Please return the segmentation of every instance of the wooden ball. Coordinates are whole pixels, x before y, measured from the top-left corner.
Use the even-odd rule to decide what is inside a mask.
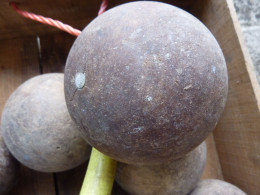
[[[154,164],[180,158],[201,143],[215,127],[223,110],[226,101],[228,86],[227,70],[223,54],[216,40],[207,28],[198,20],[187,12],[170,5],[157,2],[142,1],[129,3],[116,7],[99,16],[85,28],[74,44],[67,59],[65,71],[65,97],[70,114],[79,126],[86,140],[93,146],[104,153],[119,161],[132,164]]]
[[[2,116],[2,122],[1,126],[3,137],[8,148],[16,159],[29,168],[44,172],[55,172],[64,171],[75,167],[83,163],[88,159],[90,152],[90,147],[80,135],[77,127],[70,117],[66,106],[64,94],[64,74],[46,74],[44,75],[37,76],[27,81],[17,88],[13,94],[9,98],[5,106]]]
[[[1,195],[8,194],[9,191],[13,188],[16,183],[18,174],[19,165],[18,163],[13,157],[8,150],[6,146],[2,137],[1,132],[0,133],[0,193]]]
[[[192,151],[182,158],[165,164],[157,165],[129,165],[122,163],[118,163],[116,175],[116,180],[121,187],[127,192],[132,195],[167,195],[171,194],[185,195],[191,191],[196,185],[199,181],[204,169],[206,161],[206,145],[203,141],[203,143]]]
[[[216,194],[225,195],[246,195],[246,193],[241,190],[237,187],[231,184],[221,180],[213,179],[207,179],[199,182],[196,187],[190,194],[191,195],[218,195]]]

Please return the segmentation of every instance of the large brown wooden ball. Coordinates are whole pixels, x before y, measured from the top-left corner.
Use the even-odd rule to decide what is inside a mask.
[[[17,161],[13,157],[8,150],[6,146],[2,137],[2,136],[0,131],[0,195],[3,195],[8,194],[9,191],[13,188],[16,183],[18,174],[19,165]]]
[[[196,185],[199,181],[204,169],[206,161],[206,145],[203,141],[203,143],[182,158],[174,161],[159,165],[130,165],[122,163],[118,163],[116,175],[116,180],[123,189],[127,192],[132,195],[187,195]]]
[[[242,191],[242,190],[232,184],[229,183],[221,180],[213,179],[205,179],[207,180],[203,180],[198,183],[195,188],[189,195],[246,195],[246,193]]]
[[[64,74],[46,74],[44,75],[37,76],[27,81],[17,88],[9,98],[2,114],[2,122],[1,126],[3,137],[8,148],[15,158],[19,160],[23,164],[28,167],[43,172],[55,172],[64,171],[75,167],[86,161],[89,157],[90,147],[81,136],[76,125],[70,117],[66,106],[64,94]]]
[[[158,163],[181,157],[201,143],[215,127],[226,102],[228,80],[226,66],[223,54],[216,40],[207,28],[198,20],[188,13],[178,8],[164,3],[144,1],[128,3],[109,10],[97,18],[86,27],[74,43],[67,60],[65,71],[65,95],[68,108],[72,117],[81,128],[85,138],[90,144],[102,152],[119,161],[136,164]]]

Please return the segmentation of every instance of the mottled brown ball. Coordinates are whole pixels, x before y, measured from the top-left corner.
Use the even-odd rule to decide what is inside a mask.
[[[241,190],[237,187],[231,184],[221,180],[213,179],[207,179],[199,182],[196,187],[189,195],[246,195],[246,193]]]
[[[165,164],[157,165],[145,165],[141,166],[135,165],[129,165],[122,163],[118,163],[117,171],[116,176],[116,180],[123,189],[127,192],[132,195],[185,195],[191,191],[196,185],[199,181],[204,169],[206,161],[206,145],[203,141],[203,143],[192,151],[182,158]]]
[[[70,117],[66,106],[64,94],[64,74],[46,74],[44,75],[37,76],[27,81],[17,88],[9,98],[2,114],[2,122],[1,126],[3,137],[8,148],[15,158],[27,167],[44,172],[55,172],[64,171],[75,167],[86,161],[89,157],[90,151],[90,147],[81,136],[76,125]]]
[[[228,81],[226,65],[222,52],[216,40],[207,28],[197,19],[183,10],[167,4],[156,2],[143,1],[128,3],[114,8],[99,16],[85,28],[74,44],[67,59],[65,71],[65,95],[68,108],[72,117],[81,128],[82,133],[88,142],[102,152],[119,161],[132,164],[154,164],[180,158],[201,143],[215,127],[226,102]]]

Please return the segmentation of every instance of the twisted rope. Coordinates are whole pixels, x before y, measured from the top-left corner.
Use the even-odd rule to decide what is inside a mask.
[[[77,36],[82,32],[79,30],[74,28],[67,24],[65,24],[57,20],[52,19],[48,17],[46,17],[32,13],[19,9],[15,3],[11,2],[10,5],[17,13],[24,17],[32,20],[37,21],[44,24],[49,24],[47,25],[53,26],[70,34],[76,36]],[[107,0],[103,0],[99,10],[98,15],[100,15],[105,12],[105,11],[107,7]]]

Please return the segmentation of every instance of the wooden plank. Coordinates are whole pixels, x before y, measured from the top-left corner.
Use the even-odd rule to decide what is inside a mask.
[[[87,0],[89,1],[81,0],[54,0],[56,1],[50,0],[39,1],[37,0],[16,0],[17,5],[23,10],[29,11],[38,14],[55,19],[59,20],[74,27],[79,29],[83,29],[92,19],[96,17],[100,4],[100,2],[95,0]],[[9,5],[8,1],[4,1],[0,1],[0,39],[6,39],[15,37],[19,37],[31,35],[40,35],[48,33],[59,32],[56,28],[41,24],[22,17],[16,13],[12,9]]]
[[[219,179],[223,180],[223,176],[221,168],[219,161],[218,153],[217,153],[214,139],[213,134],[210,134],[206,140],[205,140],[207,148],[207,160],[203,175],[202,174],[202,179]]]
[[[75,37],[64,32],[60,32],[62,33],[58,33],[50,35],[45,35],[39,36],[40,40],[41,48],[41,61],[42,69],[43,73],[60,72],[64,73],[64,69],[67,57],[71,47],[76,37]]]
[[[81,30],[92,20],[96,17],[101,3],[103,1],[91,0],[50,0],[46,0],[42,1],[36,0],[14,0],[22,10],[28,11],[48,17],[59,20],[76,28]],[[15,37],[19,37],[31,35],[41,35],[60,31],[56,28],[41,24],[22,17],[13,11],[9,5],[12,0],[8,0],[6,1],[0,1],[0,39],[9,39]],[[181,7],[185,9],[189,8],[193,0],[164,0],[164,1]],[[129,0],[109,0],[109,8],[124,3],[129,2]]]
[[[260,108],[260,91],[252,63],[243,41],[242,35],[236,15],[232,0],[221,0],[217,1],[211,0],[203,0],[196,3],[195,7],[199,8],[199,12],[194,11],[197,15],[213,33],[218,41],[222,49],[226,59],[229,77],[229,92],[226,107],[221,120],[214,132],[215,141],[223,173],[224,179],[236,185],[249,194],[260,194]]]
[[[72,195],[79,194],[83,181],[86,171],[88,163],[84,163],[84,164],[74,169],[67,171],[59,173],[56,173],[57,184],[58,190],[58,194],[61,195]]]
[[[36,40],[33,36],[29,38],[0,41],[0,116],[6,101],[9,96],[21,83],[29,78],[39,74],[39,68],[37,50]],[[54,185],[52,174],[39,173],[22,166],[20,174],[20,179],[16,187],[10,194],[15,195],[25,195],[32,194],[36,195],[45,194],[55,194]]]
[[[47,73],[59,72],[63,73],[67,56],[72,45],[76,37],[74,37],[65,33],[57,33],[59,34],[46,35],[40,36],[41,54],[41,60],[42,70],[44,74]],[[56,189],[59,195],[72,195],[79,194],[81,186],[83,181],[87,166],[87,163],[86,163],[76,168],[68,171],[59,173],[55,173]]]
[[[54,182],[52,174],[48,173],[42,173],[31,170],[26,167],[22,166],[21,165],[20,172],[20,179],[18,183],[11,192],[10,194],[15,195],[47,195],[45,194],[51,195],[55,195],[55,191]]]

